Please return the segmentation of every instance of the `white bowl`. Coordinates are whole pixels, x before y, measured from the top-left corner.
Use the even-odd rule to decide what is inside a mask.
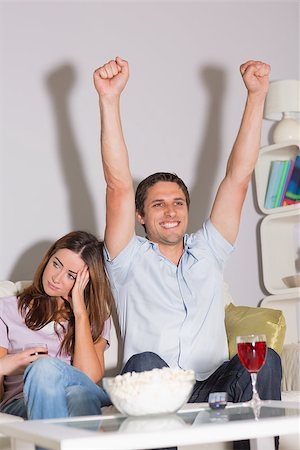
[[[112,402],[120,412],[128,415],[135,416],[154,414],[172,413],[177,411],[189,398],[195,382],[195,373],[191,370],[184,371],[180,369],[170,368],[163,368],[139,373],[133,372],[111,378],[103,378],[103,386],[109,395]]]
[[[300,274],[295,274],[297,275],[289,276],[282,278],[282,280],[288,288],[295,288],[300,287]]]

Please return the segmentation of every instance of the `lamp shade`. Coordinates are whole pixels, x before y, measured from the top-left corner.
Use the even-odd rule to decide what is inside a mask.
[[[265,119],[281,121],[275,128],[273,136],[274,143],[277,143],[289,140],[300,140],[300,122],[295,119],[300,117],[300,80],[278,80],[270,83],[269,88],[265,103],[264,114]]]
[[[280,80],[271,82],[269,86],[269,90],[267,95],[265,104],[264,117],[271,120],[281,120],[283,112],[300,113],[300,80]]]

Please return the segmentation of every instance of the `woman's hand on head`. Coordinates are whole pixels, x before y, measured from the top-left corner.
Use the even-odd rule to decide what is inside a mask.
[[[84,300],[84,291],[90,279],[89,274],[88,267],[89,266],[85,265],[82,270],[77,273],[76,279],[68,300],[72,308],[74,315],[81,312],[86,311]]]

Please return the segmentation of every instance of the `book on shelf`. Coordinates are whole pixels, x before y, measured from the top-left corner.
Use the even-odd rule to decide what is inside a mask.
[[[286,161],[279,160],[275,160],[271,162],[270,172],[267,189],[265,198],[265,202],[264,204],[266,209],[274,208],[279,188],[280,180],[281,180],[284,168],[284,162]]]
[[[291,204],[292,201],[293,202],[295,203],[300,202],[300,155],[297,155],[295,159],[294,165],[290,178],[284,197],[283,204]],[[286,202],[290,202],[290,203],[284,203]]]
[[[276,208],[293,204],[300,202],[300,155],[297,155],[295,160],[275,160],[271,162],[269,176],[264,205],[266,209]]]
[[[286,206],[286,204],[284,202],[286,201],[285,196],[289,183],[294,168],[295,160],[290,160],[290,162],[288,172],[286,178],[284,187],[280,201],[280,206]]]
[[[280,206],[286,206],[296,202],[288,203],[286,198],[285,197],[286,192],[292,175],[294,169],[295,161],[294,159],[291,159],[289,168],[285,182],[285,185],[283,190],[282,195],[280,202]]]
[[[277,192],[274,204],[274,207],[280,207],[281,201],[284,196],[284,189],[286,181],[288,174],[289,168],[291,164],[291,160],[284,160],[283,163],[279,183],[277,188]]]
[[[299,202],[295,200],[289,200],[291,199],[284,198],[283,203],[282,207],[283,206],[293,205],[297,203]]]

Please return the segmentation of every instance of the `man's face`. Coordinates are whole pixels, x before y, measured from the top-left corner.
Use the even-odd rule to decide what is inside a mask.
[[[148,239],[156,243],[160,243],[166,245],[175,245],[182,242],[182,239],[187,229],[188,221],[188,209],[184,193],[177,183],[160,181],[148,189],[144,205],[144,215],[137,214],[137,218],[140,223],[145,226]]]

